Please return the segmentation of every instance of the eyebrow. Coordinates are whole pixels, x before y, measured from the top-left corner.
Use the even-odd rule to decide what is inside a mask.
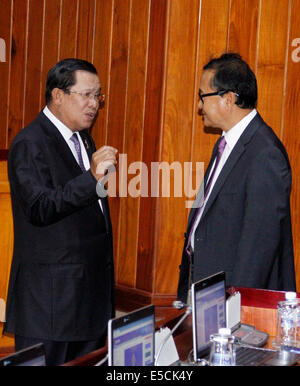
[[[95,93],[96,92],[101,92],[102,88],[101,90],[101,85],[100,87],[96,89],[96,90],[93,88],[86,88],[81,91],[84,91],[89,92],[93,92],[95,90]]]

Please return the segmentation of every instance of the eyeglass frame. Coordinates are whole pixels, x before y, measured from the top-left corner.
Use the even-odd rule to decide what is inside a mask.
[[[85,99],[91,99],[91,97],[95,100],[100,103],[103,103],[105,100],[105,94],[101,93],[94,94],[91,92],[82,92],[74,90],[65,89],[64,92],[64,93],[68,94],[68,95],[72,93],[80,95]]]
[[[235,91],[229,90],[220,90],[215,92],[203,94],[200,93],[200,89],[198,92],[199,100],[200,98],[202,105],[204,102],[203,98],[211,96],[215,96],[217,95],[222,96],[227,93],[229,92],[233,92],[238,98],[239,94],[234,92]]]

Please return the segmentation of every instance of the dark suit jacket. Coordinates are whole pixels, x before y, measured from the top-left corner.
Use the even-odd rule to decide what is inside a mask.
[[[257,114],[240,137],[222,170],[215,184],[205,207],[199,224],[195,233],[194,261],[192,282],[196,281],[222,270],[226,272],[226,280],[228,285],[279,290],[295,290],[295,278],[290,210],[291,170],[287,154],[282,144],[270,127],[265,124],[261,117]],[[189,259],[183,251],[178,288],[178,298],[185,301],[188,288]],[[205,173],[204,182],[208,178],[217,150],[218,141],[214,148],[211,160]],[[192,208],[189,216],[187,236],[195,210]]]
[[[5,330],[22,336],[62,341],[91,340],[99,338],[105,331],[108,319],[114,315],[114,274],[111,224],[107,198],[103,199],[104,215],[100,209],[96,192],[96,181],[90,171],[82,172],[67,144],[57,129],[45,115],[41,112],[33,122],[17,134],[10,148],[8,163],[8,172],[11,190],[14,225],[14,249],[8,295]],[[95,151],[95,146],[90,136],[85,132],[80,132],[89,156]]]

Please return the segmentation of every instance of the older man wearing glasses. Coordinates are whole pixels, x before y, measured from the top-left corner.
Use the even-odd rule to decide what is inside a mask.
[[[114,279],[112,233],[107,197],[98,197],[96,187],[110,168],[116,164],[116,149],[106,145],[97,150],[92,139],[85,129],[89,129],[96,119],[100,103],[105,101],[96,69],[90,62],[73,58],[60,61],[48,73],[46,87],[46,106],[36,119],[17,134],[10,147],[8,163],[8,171],[11,190],[14,225],[14,250],[8,294],[5,331],[15,334],[15,348],[19,350],[40,342],[44,343],[46,354],[46,365],[58,365],[105,345],[107,321],[114,315]]]
[[[186,302],[191,283],[220,271],[225,271],[227,285],[278,290],[295,290],[295,278],[290,210],[291,170],[286,150],[271,128],[263,120],[256,109],[257,97],[257,88],[256,77],[246,62],[237,54],[228,53],[210,61],[205,67],[200,80],[199,99],[199,111],[203,118],[204,125],[209,128],[220,129],[222,133],[213,150],[212,157],[207,168],[202,186],[190,212],[182,258],[178,288],[178,298]]]

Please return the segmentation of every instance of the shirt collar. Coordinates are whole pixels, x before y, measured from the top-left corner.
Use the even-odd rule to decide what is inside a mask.
[[[74,132],[70,129],[55,116],[46,105],[45,108],[44,107],[43,112],[47,117],[55,126],[59,131],[66,141],[67,141],[72,137],[73,133]]]
[[[251,121],[255,116],[257,114],[257,110],[253,109],[250,113],[245,116],[245,117],[229,130],[226,132],[223,131],[223,134],[226,140],[226,143],[229,147],[231,149],[233,148],[244,131]]]

